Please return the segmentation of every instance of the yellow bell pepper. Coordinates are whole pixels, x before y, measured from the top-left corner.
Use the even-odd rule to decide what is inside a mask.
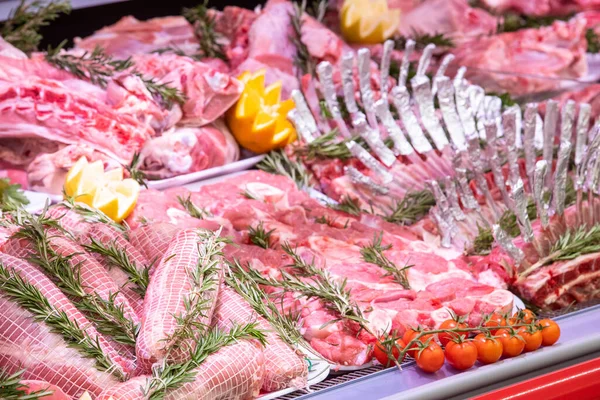
[[[346,40],[353,43],[368,44],[374,44],[381,43],[393,36],[399,28],[401,10],[388,8],[387,0],[345,0],[340,13],[341,32]]]
[[[256,153],[265,153],[274,149],[281,148],[295,141],[297,137],[295,128],[287,118],[287,113],[296,107],[292,99],[281,101],[281,81],[276,82],[265,88],[265,71],[261,70],[254,73],[245,72],[237,78],[244,83],[245,87],[238,102],[226,113],[226,119],[231,132],[241,146]]]

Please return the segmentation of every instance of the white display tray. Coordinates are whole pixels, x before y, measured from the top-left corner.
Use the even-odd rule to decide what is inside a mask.
[[[249,169],[253,167],[265,157],[265,155],[257,155],[228,164],[192,173],[177,176],[170,178],[159,180],[151,180],[147,181],[148,188],[161,190],[173,187],[182,186],[194,182],[225,175]]]
[[[53,195],[49,195],[45,193],[29,191],[24,189],[24,194],[30,202],[25,208],[25,210],[31,213],[36,213],[41,211],[45,206],[47,202],[52,203],[59,201],[63,198],[58,199]]]

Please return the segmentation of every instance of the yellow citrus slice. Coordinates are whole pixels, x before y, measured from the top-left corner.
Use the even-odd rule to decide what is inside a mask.
[[[400,17],[401,13],[399,9],[389,9],[386,0],[345,0],[340,13],[340,21],[342,34],[349,42],[367,44],[372,44],[381,43],[393,36],[398,29],[400,22]]]
[[[88,165],[88,161],[85,157],[81,157],[73,166],[69,171],[66,177],[64,187],[64,191],[67,196],[71,197],[75,196],[76,191],[80,181],[84,168]]]

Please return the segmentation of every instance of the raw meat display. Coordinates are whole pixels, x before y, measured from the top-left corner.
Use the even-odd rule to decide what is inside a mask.
[[[598,73],[592,53],[600,51],[599,2],[591,1],[350,0],[307,2],[269,0],[253,10],[227,5],[213,10],[206,1],[175,15],[144,20],[122,15],[89,36],[41,52],[39,29],[56,19],[51,5],[24,2],[0,26],[0,267],[0,399],[9,376],[21,393],[49,389],[52,398],[81,400],[180,399],[244,400],[310,390],[332,370],[342,373],[379,366],[401,366],[407,354],[423,372],[422,354],[438,348],[456,370],[450,346],[475,346],[470,337],[490,334],[493,317],[504,322],[498,341],[548,334],[530,310],[542,313],[588,305],[600,298],[599,248],[600,138],[596,100],[599,85],[587,82]],[[23,207],[32,197],[25,189],[64,196],[28,212]],[[209,170],[214,181],[181,185],[172,178]],[[228,164],[263,151],[264,157],[251,172]],[[529,310],[514,312],[523,299]],[[544,346],[556,343],[557,337],[544,339]]]

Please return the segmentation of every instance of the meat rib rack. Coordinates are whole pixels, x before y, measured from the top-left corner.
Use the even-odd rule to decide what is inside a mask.
[[[369,400],[456,399],[471,398],[476,395],[488,392],[530,379],[519,386],[520,390],[534,390],[548,381],[531,379],[538,376],[595,358],[600,356],[600,303],[558,316],[551,315],[561,326],[561,337],[558,343],[551,347],[544,348],[532,353],[527,353],[513,359],[504,360],[492,365],[477,366],[467,372],[458,372],[447,365],[435,374],[427,374],[420,371],[413,362],[404,364],[402,370],[391,368],[384,370],[378,367],[329,378],[315,387],[311,393],[296,392],[280,399],[338,400]],[[562,380],[574,379],[581,375],[581,368],[571,368],[561,375]],[[569,393],[574,394],[579,385],[563,385],[561,394],[570,398]],[[488,400],[505,398],[503,391],[486,396],[482,396],[482,400]]]

